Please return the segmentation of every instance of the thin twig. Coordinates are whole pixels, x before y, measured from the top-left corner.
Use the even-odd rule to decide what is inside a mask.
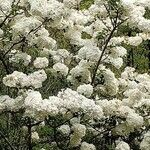
[[[104,55],[107,48],[109,42],[113,35],[113,34],[115,31],[117,27],[115,26],[112,30],[108,38],[107,39],[101,54],[95,69],[93,75],[91,85],[95,84],[94,83],[97,71],[102,59],[103,55]]]

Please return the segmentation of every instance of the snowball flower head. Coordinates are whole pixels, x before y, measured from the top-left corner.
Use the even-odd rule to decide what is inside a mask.
[[[143,117],[138,115],[139,114],[134,113],[130,113],[127,117],[127,119],[126,120],[129,126],[137,128],[142,126],[144,122]]]
[[[81,1],[82,0],[63,0],[64,5],[69,8],[73,8],[78,6]]]
[[[93,91],[93,86],[89,84],[82,84],[84,85],[80,85],[77,89],[77,92],[86,96],[86,97],[90,97],[92,95]]]
[[[29,86],[30,84],[28,78],[29,77],[25,74],[21,72],[15,71],[11,74],[7,75],[5,75],[7,76],[3,78],[3,82],[6,86],[13,87],[21,86],[22,87]]]
[[[39,140],[39,136],[37,132],[32,132],[31,136],[32,140],[35,140],[33,141],[38,140]]]
[[[70,134],[70,129],[69,125],[63,125],[59,127],[58,130],[59,131],[63,134],[68,135]]]
[[[4,32],[2,31],[4,30],[0,29],[0,37],[2,37]]]
[[[37,68],[44,68],[48,66],[49,62],[47,58],[45,57],[37,57],[34,62],[34,67]]]
[[[38,88],[42,87],[42,82],[43,82],[47,79],[47,75],[44,70],[39,70],[37,71],[36,71],[30,74],[29,77],[30,83],[34,88]]]
[[[122,141],[118,143],[115,149],[116,150],[130,150],[130,149],[129,145],[125,142]]]
[[[133,37],[129,37],[127,41],[127,44],[134,46],[137,46],[141,44],[143,40],[142,39],[140,36],[137,36]]]
[[[54,70],[61,73],[62,75],[66,76],[68,74],[68,70],[69,70],[67,66],[64,64],[60,63],[56,63],[53,67]]]
[[[140,149],[143,150],[148,150],[150,146],[150,131],[148,132],[144,135],[144,138],[140,144]]]
[[[82,142],[80,149],[81,150],[96,150],[95,146],[92,144],[86,143],[88,142]]]
[[[80,138],[84,137],[86,133],[86,126],[81,124],[74,124],[72,128],[72,131],[73,129],[74,133],[72,133]]]

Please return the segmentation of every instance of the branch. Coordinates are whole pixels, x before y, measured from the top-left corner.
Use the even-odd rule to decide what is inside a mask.
[[[24,37],[22,37],[19,41],[12,44],[12,45],[4,55],[3,57],[4,57],[11,51],[13,47],[25,41],[26,39],[25,35]],[[31,29],[29,33],[28,34],[28,35],[32,33],[33,32],[35,32],[35,34],[38,30],[39,29],[47,22],[51,19],[47,19],[47,17],[43,22],[43,23],[39,25],[39,26],[34,29]]]
[[[28,137],[27,142],[28,146],[28,150],[32,150],[32,133],[31,129],[32,129],[31,123],[31,119],[29,117],[28,120],[28,126],[27,124],[28,130]]]
[[[4,55],[3,57],[4,57],[11,51],[14,46],[19,44],[23,42],[24,42],[25,38],[24,36],[22,39],[15,43],[13,43],[13,44]]]
[[[101,64],[102,58],[107,48],[109,42],[113,35],[113,34],[115,31],[117,27],[118,26],[114,26],[114,27],[108,37],[104,46],[100,57],[97,64],[93,74],[91,85],[93,85],[95,81],[96,74],[99,66]]]
[[[0,25],[0,28],[2,28],[2,27],[10,16],[11,16],[13,12],[13,8],[8,15],[7,14],[5,18]],[[15,2],[17,0],[13,0],[11,7],[11,8],[15,7]],[[17,6],[19,4],[20,0],[18,0],[17,4],[16,5]],[[2,9],[0,10],[4,13],[2,14],[5,14]],[[15,17],[15,16],[16,15],[12,16]]]
[[[101,63],[103,56],[104,55],[107,48],[108,44],[112,37],[117,28],[127,20],[129,19],[127,18],[124,20],[119,21],[121,22],[117,22],[118,20],[119,15],[119,11],[117,9],[117,11],[116,14],[117,12],[113,25],[112,23],[113,27],[113,28],[108,37],[102,50],[101,56],[100,57],[98,61],[95,69],[93,75],[91,85],[93,85],[95,81],[96,74],[99,66]]]

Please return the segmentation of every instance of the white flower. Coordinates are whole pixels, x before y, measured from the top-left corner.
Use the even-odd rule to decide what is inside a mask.
[[[86,96],[86,97],[90,97],[92,95],[93,91],[93,86],[89,84],[82,84],[84,85],[80,85],[77,89],[77,92]]]
[[[78,56],[80,59],[84,59],[88,60],[92,62],[97,62],[99,60],[101,53],[101,52],[98,47],[93,46],[87,47],[89,46],[85,46],[81,48],[78,52]]]
[[[14,108],[15,103],[14,99],[11,98],[7,95],[4,95],[0,96],[0,111],[4,110],[4,109],[8,110],[6,109],[11,110],[13,108]]]
[[[38,15],[42,17],[42,16],[46,16],[47,10],[46,8],[47,4],[47,0],[28,0],[29,4],[30,2],[31,11],[33,15]]]
[[[34,67],[37,68],[44,68],[48,66],[49,62],[47,58],[45,57],[37,57],[34,61]]]
[[[120,37],[112,37],[110,41],[110,45],[115,45],[113,46],[120,44],[124,41],[124,36]]]
[[[67,65],[68,64],[69,64],[71,60],[71,56],[69,52],[65,49],[59,49],[56,51],[52,51],[50,52],[53,57],[54,62],[56,63],[60,62],[58,63],[63,63]]]
[[[36,29],[37,27],[41,25],[41,22],[35,17],[23,17],[18,20],[16,22],[12,27],[14,35],[15,34],[17,34],[22,35],[22,34],[26,36],[27,34],[28,36],[28,33],[32,30]]]
[[[66,12],[64,8],[64,7],[63,3],[59,2],[56,0],[50,0],[52,1],[48,1],[47,10],[47,16],[44,17],[48,17],[49,19],[49,17],[54,20],[62,17]]]
[[[32,132],[32,133],[31,137],[33,141],[39,140],[39,136],[37,132]]]
[[[85,113],[85,114],[91,118],[99,119],[103,117],[103,112],[101,107],[95,104],[94,100],[89,99],[83,96],[84,95],[77,94],[79,93],[70,89],[65,89],[67,90],[58,93],[58,97],[62,99],[63,99],[63,107],[70,110],[72,112],[78,112],[80,109],[80,111]]]
[[[35,42],[38,46],[38,47],[42,49],[43,48],[52,49],[56,49],[57,47],[56,41],[50,37],[48,36],[47,36],[42,35],[38,37]]]
[[[10,0],[4,0],[6,1],[0,0],[0,6],[2,13],[3,11],[3,16],[5,14],[6,15],[11,11],[11,7],[12,1]]]
[[[109,101],[105,99],[103,100],[99,100],[95,103],[100,106],[101,106],[103,110],[106,115],[113,115],[120,112],[121,113],[119,108],[122,107],[122,101],[121,101],[117,99],[109,100]]]
[[[27,66],[28,66],[31,61],[31,56],[26,53],[20,52],[15,53],[17,54],[12,54],[12,55],[9,59],[10,63],[11,62],[19,63],[20,60],[22,60],[24,65]]]
[[[134,46],[137,46],[141,44],[143,40],[142,39],[140,36],[137,36],[133,37],[128,37],[127,42],[127,44]]]
[[[4,30],[0,29],[0,37],[2,37],[4,32],[2,31]]]
[[[49,115],[53,116],[58,114],[59,111],[58,110],[56,102],[54,103],[54,99],[56,101],[56,99],[58,104],[60,102],[59,99],[60,98],[56,98],[54,97],[49,99],[45,99],[43,100],[40,93],[36,91],[29,91],[27,94],[27,98],[26,96],[24,104],[26,108],[26,115],[31,116],[37,118],[35,119],[40,118],[40,119],[43,118],[43,120],[45,116]]]
[[[122,141],[118,143],[115,149],[116,150],[130,150],[130,149],[129,145],[125,142]]]
[[[21,72],[15,71],[11,74],[9,75],[5,75],[7,76],[3,78],[3,83],[7,86],[11,87],[15,87],[19,86],[23,87],[27,86],[26,87],[30,86],[30,84],[29,79],[27,75]]]
[[[82,139],[77,136],[73,134],[72,136],[71,134],[70,141],[70,146],[72,147],[76,147],[80,145],[82,140]]]
[[[69,69],[65,64],[59,63],[57,63],[53,65],[53,69],[58,72],[59,72],[63,75],[66,76],[68,73]]]
[[[96,148],[93,144],[85,143],[87,142],[82,142],[80,149],[81,150],[96,150]]]
[[[86,126],[81,124],[74,124],[72,127],[72,131],[73,129],[74,133],[72,133],[80,138],[84,137],[86,133]]]
[[[127,117],[126,122],[127,122],[129,126],[137,128],[142,126],[144,122],[143,117],[138,114],[134,113],[129,113],[129,115]]]
[[[75,117],[70,120],[70,124],[73,124],[71,125],[75,124],[79,124],[80,122],[80,118]]]
[[[115,74],[109,69],[105,69],[103,72],[104,77],[105,81],[104,86],[104,91],[106,95],[106,93],[112,96],[117,94],[118,90],[118,85],[119,87],[118,81],[115,77]]]
[[[36,71],[32,73],[29,75],[28,75],[30,82],[30,83],[33,87],[38,88],[42,87],[42,82],[43,82],[47,79],[47,75],[44,70],[38,70],[40,71]]]
[[[140,149],[143,150],[148,150],[150,146],[150,131],[148,131],[145,135],[144,133],[144,138],[140,144]]]
[[[117,111],[116,114],[117,112],[117,116],[125,117],[125,118],[131,113],[135,113],[134,109],[129,108],[131,107],[125,106],[120,106]]]
[[[59,131],[62,133],[66,135],[69,135],[70,133],[70,129],[69,125],[63,125],[59,127],[58,130]]]
[[[27,108],[30,107],[32,107],[34,109],[38,109],[39,106],[42,100],[42,98],[41,94],[37,91],[30,91],[27,93],[27,97],[25,99],[24,103]]]
[[[123,63],[123,59],[120,57],[116,58],[110,57],[109,60],[110,58],[110,63],[115,67],[118,69],[121,67],[122,67]]]
[[[122,57],[126,55],[127,54],[127,50],[123,47],[121,46],[117,46],[113,48],[112,48],[110,52],[111,52],[111,54],[114,58],[117,57]]]
[[[82,83],[80,82],[85,82],[86,83],[91,81],[90,72],[87,68],[83,67],[78,65],[78,66],[75,67],[71,69],[70,74],[72,75],[68,76],[68,80],[72,83],[75,84],[79,82]]]
[[[63,0],[64,5],[69,8],[79,7],[77,6],[80,4],[81,0]]]

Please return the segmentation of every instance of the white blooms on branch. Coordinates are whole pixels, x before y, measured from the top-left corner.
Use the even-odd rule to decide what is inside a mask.
[[[34,17],[23,17],[18,20],[16,22],[12,27],[13,31],[14,34],[17,35],[15,34],[27,36],[28,35],[30,31],[35,29],[40,25],[43,23],[36,18]]]
[[[96,105],[94,101],[86,98],[86,97],[83,96],[78,94],[76,91],[72,91],[71,89],[66,89],[65,91],[59,92],[57,97],[55,96],[50,96],[49,99],[45,99],[43,100],[40,93],[37,91],[30,91],[27,93],[27,97],[25,99],[25,106],[27,109],[26,113],[29,115],[34,116],[32,117],[36,116],[36,118],[41,117],[42,114],[44,116],[42,117],[49,115],[54,116],[52,115],[57,115],[58,113],[62,113],[61,111],[62,109],[69,110],[73,113],[78,112],[85,113],[87,117],[98,119],[102,118],[103,116],[103,112],[102,108],[98,105]]]
[[[117,144],[115,150],[130,150],[130,145],[137,143],[141,150],[148,150],[150,141],[150,134],[148,130],[150,123],[149,117],[150,103],[150,77],[147,73],[141,74],[135,71],[135,68],[127,67],[122,71],[124,67],[124,59],[127,55],[129,46],[136,48],[145,41],[150,39],[150,20],[144,17],[150,7],[149,0],[122,0],[117,2],[113,7],[111,1],[103,0],[95,0],[88,8],[82,9],[81,5],[85,1],[77,0],[15,0],[0,0],[0,65],[2,66],[1,75],[2,83],[0,88],[4,94],[0,96],[0,113],[18,113],[23,112],[19,115],[28,128],[28,132],[31,130],[28,137],[31,143],[43,142],[42,136],[36,132],[37,127],[43,121],[42,128],[47,127],[52,129],[47,139],[51,142],[52,149],[60,149],[61,145],[65,149],[73,148],[83,150],[91,150],[102,149],[108,144],[113,147]],[[125,36],[120,33],[120,26],[124,26],[137,31],[141,33],[135,33],[135,36]],[[135,137],[130,144],[130,134],[138,135],[139,137]],[[119,143],[113,141],[114,136],[119,142]],[[26,119],[32,121],[26,123]],[[129,143],[122,142],[123,139]],[[64,145],[62,140],[66,140]],[[96,145],[97,141],[101,143]],[[117,11],[113,9],[117,7]],[[109,142],[114,142],[113,145]],[[8,90],[5,89],[7,85]],[[108,137],[110,141],[106,139]]]

